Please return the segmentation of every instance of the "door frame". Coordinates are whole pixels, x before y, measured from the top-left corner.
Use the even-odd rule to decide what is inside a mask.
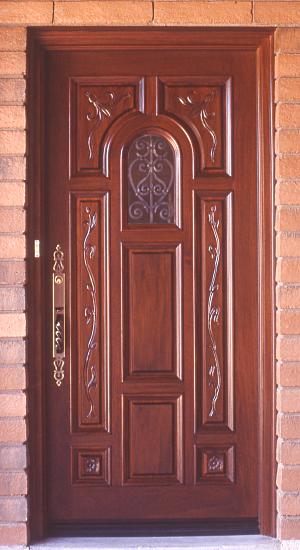
[[[276,468],[275,445],[275,341],[274,210],[273,183],[274,179],[274,147],[273,70],[274,49],[273,40],[274,28],[241,27],[237,28],[169,27],[100,27],[62,28],[45,27],[28,29],[27,63],[29,83],[27,110],[28,130],[28,236],[27,243],[28,277],[27,299],[28,347],[29,455],[29,514],[30,542],[47,537],[46,483],[45,466],[46,414],[44,365],[48,365],[44,350],[45,332],[45,309],[44,296],[45,282],[43,262],[44,224],[44,179],[43,175],[44,135],[44,86],[45,57],[48,51],[97,50],[113,45],[121,49],[140,47],[147,49],[154,45],[180,49],[185,48],[210,49],[225,48],[235,50],[245,49],[255,51],[257,60],[257,95],[258,189],[258,204],[259,328],[258,351],[260,369],[259,408],[259,522],[261,535],[276,536],[276,497],[275,476]],[[41,245],[41,258],[34,258],[34,240],[39,238]]]

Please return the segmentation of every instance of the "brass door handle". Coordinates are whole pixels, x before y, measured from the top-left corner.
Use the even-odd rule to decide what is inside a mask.
[[[53,268],[52,282],[53,296],[52,313],[53,325],[52,329],[53,333],[53,375],[56,385],[60,388],[65,375],[64,366],[65,368],[65,284],[64,261],[64,254],[60,244],[58,243],[54,251],[53,256],[54,263]]]

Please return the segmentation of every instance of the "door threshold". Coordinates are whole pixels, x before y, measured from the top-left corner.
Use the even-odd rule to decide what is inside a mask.
[[[182,537],[178,536],[162,537],[55,537],[47,539],[40,543],[33,544],[29,547],[35,550],[52,550],[58,548],[61,550],[72,550],[76,549],[85,550],[95,549],[100,550],[173,550],[190,550],[206,548],[210,550],[236,550],[240,548],[251,550],[276,550],[281,548],[281,543],[276,539],[259,535],[224,535],[222,536],[186,536]]]

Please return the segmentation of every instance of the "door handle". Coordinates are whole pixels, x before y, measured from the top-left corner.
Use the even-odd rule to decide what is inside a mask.
[[[52,286],[53,295],[52,304],[52,317],[53,349],[53,377],[57,386],[60,387],[65,375],[65,292],[64,254],[61,246],[58,242],[53,254],[54,265],[53,263]]]

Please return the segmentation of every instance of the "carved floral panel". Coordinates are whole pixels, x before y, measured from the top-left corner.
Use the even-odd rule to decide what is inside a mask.
[[[231,94],[231,80],[217,77],[203,78],[188,78],[181,81],[171,77],[161,78],[160,110],[177,118],[187,129],[194,143],[198,148],[198,159],[196,163],[196,173],[208,173],[222,174],[226,173],[230,176],[231,170],[231,112],[230,108]]]
[[[135,138],[128,147],[126,163],[127,199],[127,224],[164,225],[176,223],[179,214],[177,205],[178,197],[178,174],[176,154],[172,144],[164,136],[150,133],[146,133]]]
[[[72,159],[72,175],[87,175],[103,171],[102,157],[105,139],[108,130],[118,118],[131,111],[143,111],[143,80],[125,77],[116,79],[99,77],[92,79],[73,79],[71,89],[72,114],[70,138],[71,142],[70,147]]]
[[[196,291],[197,309],[196,328],[198,349],[197,358],[197,391],[196,396],[197,430],[215,428],[227,430],[233,430],[233,332],[232,319],[233,315],[232,292],[232,242],[231,195],[218,195],[206,196],[200,192],[196,192],[195,209],[195,225]]]
[[[107,218],[108,197],[106,193],[102,193],[96,197],[82,197],[76,196],[74,208],[75,219],[74,224],[75,228],[73,242],[76,247],[76,273],[74,283],[75,287],[77,318],[77,324],[73,342],[77,349],[75,356],[77,360],[77,376],[73,383],[74,387],[74,406],[75,424],[77,428],[84,429],[95,428],[106,431],[109,427],[108,381],[109,374],[108,355],[108,307],[106,290],[108,283],[108,257],[106,228]]]

